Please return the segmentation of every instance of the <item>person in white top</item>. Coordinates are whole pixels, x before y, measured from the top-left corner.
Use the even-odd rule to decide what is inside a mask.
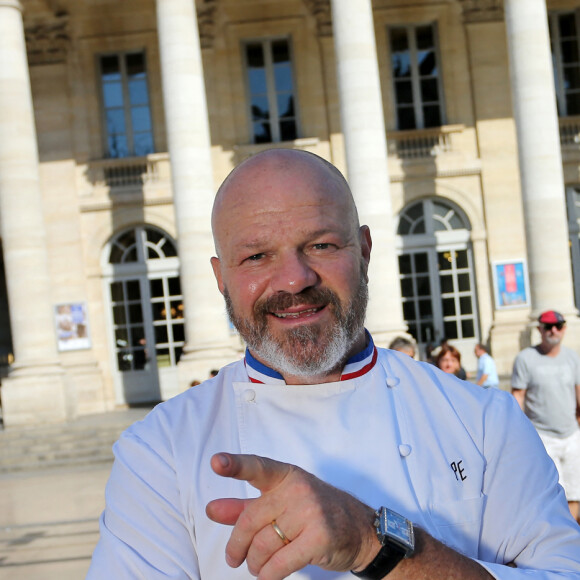
[[[368,226],[360,226],[349,186],[336,168],[313,153],[278,149],[257,154],[237,167],[220,187],[215,201],[212,220],[217,256],[210,260],[230,317],[248,346],[245,359],[222,368],[218,376],[161,405],[125,433],[115,447],[116,458],[106,492],[107,505],[101,519],[101,534],[88,575],[88,579],[261,579],[339,580],[350,577],[406,579],[543,579],[580,577],[580,530],[571,517],[554,468],[534,430],[511,395],[470,385],[401,353],[377,348],[363,326],[368,296],[367,273],[372,243]]]

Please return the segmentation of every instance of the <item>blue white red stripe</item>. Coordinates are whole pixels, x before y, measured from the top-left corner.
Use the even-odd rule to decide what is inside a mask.
[[[350,358],[347,362],[343,370],[340,381],[353,379],[361,376],[369,372],[376,364],[378,353],[371,336],[366,330],[367,344],[364,350]],[[245,366],[250,382],[264,384],[282,385],[286,384],[282,375],[263,364],[253,357],[249,350],[246,348],[245,361]]]

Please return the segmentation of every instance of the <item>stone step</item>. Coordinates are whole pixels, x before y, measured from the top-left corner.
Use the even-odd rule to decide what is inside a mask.
[[[69,466],[83,466],[113,461],[112,446],[119,436],[128,426],[142,418],[150,410],[146,408],[138,408],[82,417],[62,424],[19,427],[11,427],[0,431],[0,474],[5,473],[59,468]]]

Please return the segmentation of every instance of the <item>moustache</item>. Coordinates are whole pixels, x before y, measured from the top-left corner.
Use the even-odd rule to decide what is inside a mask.
[[[254,310],[256,315],[265,315],[272,312],[287,309],[293,307],[304,305],[310,306],[315,305],[325,306],[330,304],[336,307],[340,307],[340,302],[337,296],[332,290],[325,288],[308,288],[301,292],[296,294],[285,292],[279,292],[256,304]]]

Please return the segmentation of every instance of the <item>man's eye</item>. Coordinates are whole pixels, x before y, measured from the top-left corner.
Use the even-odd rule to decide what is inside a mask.
[[[262,253],[258,253],[248,257],[247,260],[250,261],[257,261],[261,259],[266,255]]]
[[[332,244],[328,243],[318,243],[320,244],[315,244],[314,247],[315,250],[325,250],[329,249],[333,247]]]

